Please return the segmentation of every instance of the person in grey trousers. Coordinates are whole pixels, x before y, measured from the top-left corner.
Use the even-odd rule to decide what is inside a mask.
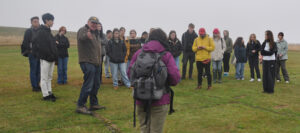
[[[277,82],[280,82],[281,81],[280,76],[280,67],[285,81],[287,83],[289,83],[289,77],[288,72],[286,68],[286,62],[288,59],[288,54],[287,56],[288,48],[288,44],[286,40],[284,40],[284,33],[282,32],[281,31],[278,35],[278,42],[277,40],[276,44],[278,48],[277,58],[276,67],[276,76]]]

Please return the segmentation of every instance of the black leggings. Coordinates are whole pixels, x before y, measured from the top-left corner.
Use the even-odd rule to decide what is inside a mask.
[[[224,72],[229,72],[230,68],[229,61],[230,61],[230,57],[231,53],[224,53],[223,61],[224,67]]]
[[[198,86],[201,86],[202,84],[203,69],[205,69],[205,71],[207,78],[208,86],[211,86],[212,85],[212,81],[210,80],[212,80],[211,76],[210,67],[210,61],[208,64],[204,64],[200,61],[198,61],[196,62],[198,73]]]

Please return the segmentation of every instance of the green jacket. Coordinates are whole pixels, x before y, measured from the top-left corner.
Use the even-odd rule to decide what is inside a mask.
[[[288,53],[288,45],[287,40],[286,42],[284,39],[280,41],[279,39],[276,43],[276,44],[278,48],[277,56],[279,57],[279,60],[287,60],[288,58],[287,51]],[[282,54],[282,55],[280,58],[279,55]]]
[[[229,36],[229,32],[227,31],[226,31],[228,35],[223,37],[225,38],[224,39],[226,43],[226,48],[224,53],[231,53],[233,49],[233,44],[232,40]]]

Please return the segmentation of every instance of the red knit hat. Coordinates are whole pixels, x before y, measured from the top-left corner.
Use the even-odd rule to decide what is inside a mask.
[[[199,35],[203,35],[206,34],[205,28],[200,28],[199,31]]]
[[[220,32],[218,28],[216,28],[213,30],[213,34],[220,34]]]

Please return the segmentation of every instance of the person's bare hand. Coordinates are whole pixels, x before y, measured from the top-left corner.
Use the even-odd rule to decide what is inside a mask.
[[[252,53],[255,53],[257,51],[253,50],[252,49]]]
[[[57,46],[59,43],[57,40],[56,42]]]
[[[88,30],[87,35],[88,38],[92,40],[93,38],[92,34],[91,34],[90,30]]]

